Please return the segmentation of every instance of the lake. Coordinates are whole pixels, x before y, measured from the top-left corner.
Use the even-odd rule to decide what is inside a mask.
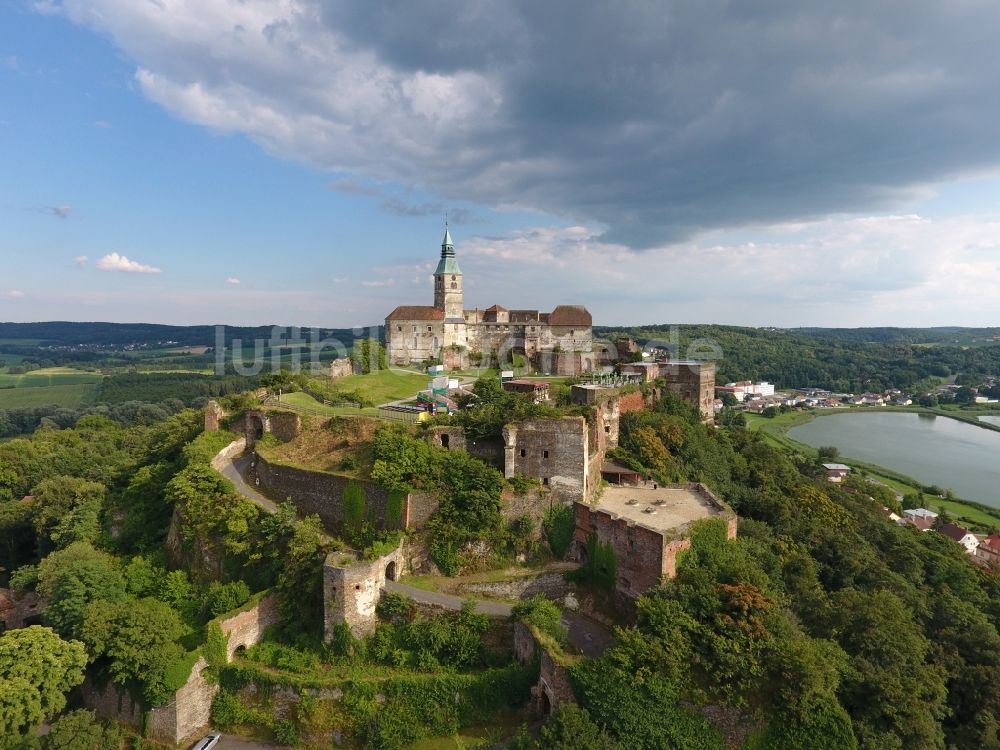
[[[808,423],[788,430],[789,437],[813,447],[836,446],[843,456],[882,466],[913,478],[925,484],[953,490],[958,497],[1000,508],[1000,433],[944,417],[913,413],[869,412],[853,412],[819,417]]]

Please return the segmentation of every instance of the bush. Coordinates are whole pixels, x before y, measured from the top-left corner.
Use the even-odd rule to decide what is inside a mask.
[[[376,613],[382,619],[393,624],[397,625],[407,621],[411,612],[413,601],[404,595],[396,593],[384,593],[376,607]]]
[[[568,641],[568,632],[561,620],[562,614],[559,608],[554,603],[540,595],[538,595],[530,599],[519,602],[513,606],[512,616],[526,624],[535,627],[542,633],[551,636],[559,645],[565,645]]]
[[[563,559],[567,553],[572,542],[575,530],[575,514],[572,506],[557,505],[550,508],[546,511],[543,521],[543,529],[550,548],[554,556],[558,559]]]

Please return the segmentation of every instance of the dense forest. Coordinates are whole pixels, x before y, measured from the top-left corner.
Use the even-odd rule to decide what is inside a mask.
[[[669,348],[672,356],[716,359],[718,366],[717,382],[722,383],[741,379],[766,380],[786,388],[819,387],[848,393],[891,388],[909,389],[927,385],[931,379],[946,379],[956,375],[958,383],[976,385],[986,377],[1000,375],[1000,342],[992,339],[994,329],[959,329],[976,331],[982,345],[955,344],[955,333],[932,335],[937,329],[780,329],[749,328],[717,325],[686,325],[674,327],[664,325],[633,328],[595,328],[595,336],[611,338],[617,335],[627,335],[646,345]]]

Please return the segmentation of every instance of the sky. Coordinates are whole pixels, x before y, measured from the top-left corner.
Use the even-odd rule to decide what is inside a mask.
[[[585,304],[603,325],[711,322],[753,326],[1000,325],[1000,49],[994,44],[1000,5],[990,0],[846,0],[842,2],[675,0],[583,4],[566,0],[391,0],[375,4],[324,0],[7,0],[0,4],[0,321],[83,320],[193,324],[364,326],[378,322],[398,304],[429,304],[446,212],[465,279],[465,305],[550,309],[557,304]]]

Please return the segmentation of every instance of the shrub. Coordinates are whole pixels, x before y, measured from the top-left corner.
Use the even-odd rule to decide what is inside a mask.
[[[384,620],[397,625],[402,623],[408,620],[413,604],[412,600],[404,595],[396,593],[384,593],[376,608],[377,615]]]
[[[558,559],[563,559],[568,551],[572,542],[575,529],[575,514],[572,506],[556,505],[546,511],[543,521],[543,529],[550,548],[554,556]]]
[[[560,645],[568,643],[568,632],[561,620],[562,614],[559,608],[552,602],[539,595],[530,599],[521,601],[514,605],[512,612],[512,616],[528,625],[534,626],[542,633],[549,635]]]

